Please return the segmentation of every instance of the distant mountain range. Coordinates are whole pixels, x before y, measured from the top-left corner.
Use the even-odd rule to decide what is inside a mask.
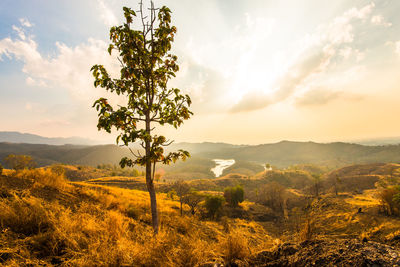
[[[105,144],[105,143],[86,138],[76,137],[69,137],[65,138],[61,137],[52,138],[48,137],[44,137],[39,135],[27,133],[23,133],[14,131],[0,131],[0,142],[17,143],[36,144],[59,145],[65,145],[69,144],[76,145],[96,145]],[[189,150],[196,150],[196,152],[209,152],[222,149],[238,147],[246,147],[249,145],[236,145],[225,143],[215,143],[211,142],[195,143],[191,143],[184,142],[180,143],[172,143],[172,148],[177,146]],[[377,138],[358,140],[350,141],[346,143],[348,143],[372,146],[387,145],[391,145],[400,144],[400,137],[391,137],[389,138]]]
[[[59,138],[54,138],[44,137],[37,135],[33,134],[16,132],[8,131],[0,131],[0,142],[19,143],[36,144],[59,145],[71,144],[80,145],[92,145],[98,144],[100,143],[89,139],[77,137]]]
[[[186,164],[195,168],[195,164],[208,165],[211,160],[216,158],[227,159],[234,159],[238,162],[253,162],[259,164],[267,163],[282,168],[297,164],[315,164],[333,167],[340,167],[353,164],[372,163],[400,163],[400,145],[372,146],[337,142],[325,144],[312,142],[299,142],[283,141],[278,143],[252,146],[238,145],[234,145],[222,143],[179,143],[171,145],[168,149],[172,150],[181,149],[187,149],[194,157],[186,163],[179,163],[179,165]],[[102,163],[111,164],[117,164],[122,157],[131,155],[128,149],[114,145],[97,145],[93,146],[81,145],[57,145],[37,144],[15,143],[5,142],[0,144],[0,163],[4,164],[3,160],[6,155],[13,154],[22,154],[31,155],[40,166],[58,163],[88,165],[95,166]]]

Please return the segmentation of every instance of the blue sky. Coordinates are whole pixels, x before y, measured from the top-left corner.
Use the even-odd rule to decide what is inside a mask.
[[[379,137],[400,136],[400,124],[395,121],[400,109],[399,100],[400,32],[399,1],[378,0],[374,1],[322,1],[318,0],[280,1],[219,1],[213,0],[196,1],[156,0],[155,6],[167,5],[173,12],[173,23],[179,28],[173,50],[179,59],[181,71],[171,84],[192,95],[194,116],[177,131],[167,128],[157,130],[180,141],[221,141],[235,143],[262,143],[278,141],[283,139],[324,141],[351,140]],[[136,1],[104,0],[65,1],[39,0],[32,1],[2,0],[0,5],[0,112],[3,116],[0,130],[28,132],[48,136],[80,136],[112,142],[113,135],[98,132],[96,126],[96,112],[90,106],[97,97],[107,96],[117,103],[124,101],[91,86],[93,82],[89,69],[94,64],[104,64],[113,73],[119,73],[116,59],[107,55],[108,33],[110,26],[122,23],[122,5],[138,8]]]

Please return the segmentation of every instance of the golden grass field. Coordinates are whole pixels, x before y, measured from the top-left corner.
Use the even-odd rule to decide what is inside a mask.
[[[337,196],[330,194],[321,197],[311,202],[308,213],[298,215],[292,210],[287,221],[275,223],[271,222],[262,222],[224,217],[217,222],[190,215],[188,207],[184,206],[185,211],[182,217],[179,213],[179,201],[168,199],[166,194],[158,193],[158,205],[160,213],[160,231],[156,238],[153,234],[148,193],[144,191],[95,184],[91,182],[69,182],[49,168],[41,168],[32,170],[14,171],[6,170],[0,178],[0,264],[6,266],[160,266],[196,266],[215,263],[236,264],[240,266],[249,266],[260,251],[272,250],[284,242],[295,242],[318,237],[369,239],[387,243],[400,233],[400,221],[398,217],[387,217],[376,212],[380,204],[376,197],[376,190],[367,190],[362,194],[355,195],[344,193]],[[245,200],[240,207],[247,212],[255,212],[257,205]],[[116,178],[101,179],[109,181]],[[361,207],[362,213],[356,211]],[[131,180],[138,181],[139,177]]]

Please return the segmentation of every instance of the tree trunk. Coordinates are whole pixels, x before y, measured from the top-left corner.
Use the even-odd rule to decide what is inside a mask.
[[[154,234],[157,234],[159,229],[159,224],[158,211],[157,207],[156,194],[154,184],[150,179],[150,183],[148,182],[147,181],[147,172],[146,174],[146,179],[147,187],[149,192],[151,205],[152,223]]]
[[[149,191],[151,207],[152,220],[152,224],[155,236],[157,233],[158,235],[159,226],[159,222],[157,206],[156,195],[153,179],[152,181],[152,174],[150,154],[150,141],[146,141],[145,143],[146,157],[146,183],[148,191]],[[147,118],[146,121],[146,130],[149,135],[150,135],[150,122]],[[148,117],[150,116],[145,116]]]

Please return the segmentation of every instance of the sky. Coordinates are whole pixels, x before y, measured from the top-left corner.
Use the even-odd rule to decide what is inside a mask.
[[[157,127],[156,131],[178,142],[224,142],[238,144],[255,144],[276,142],[282,140],[329,142],[400,136],[400,124],[398,120],[400,91],[400,0],[353,1],[289,0],[276,1],[268,0],[201,0],[155,0],[155,7],[168,6],[172,11],[172,20],[178,31],[172,50],[178,57],[180,70],[170,86],[177,87],[191,96],[194,115],[177,130],[169,127]],[[34,0],[1,0],[0,5],[0,112],[1,116],[0,131],[19,131],[50,137],[65,137],[76,136],[113,143],[116,135],[97,131],[97,111],[91,107],[96,98],[103,97],[119,100],[101,88],[94,88],[90,68],[95,64],[103,64],[114,75],[118,74],[118,61],[107,53],[110,26],[123,24],[122,6],[138,9],[138,1],[106,0]]]

